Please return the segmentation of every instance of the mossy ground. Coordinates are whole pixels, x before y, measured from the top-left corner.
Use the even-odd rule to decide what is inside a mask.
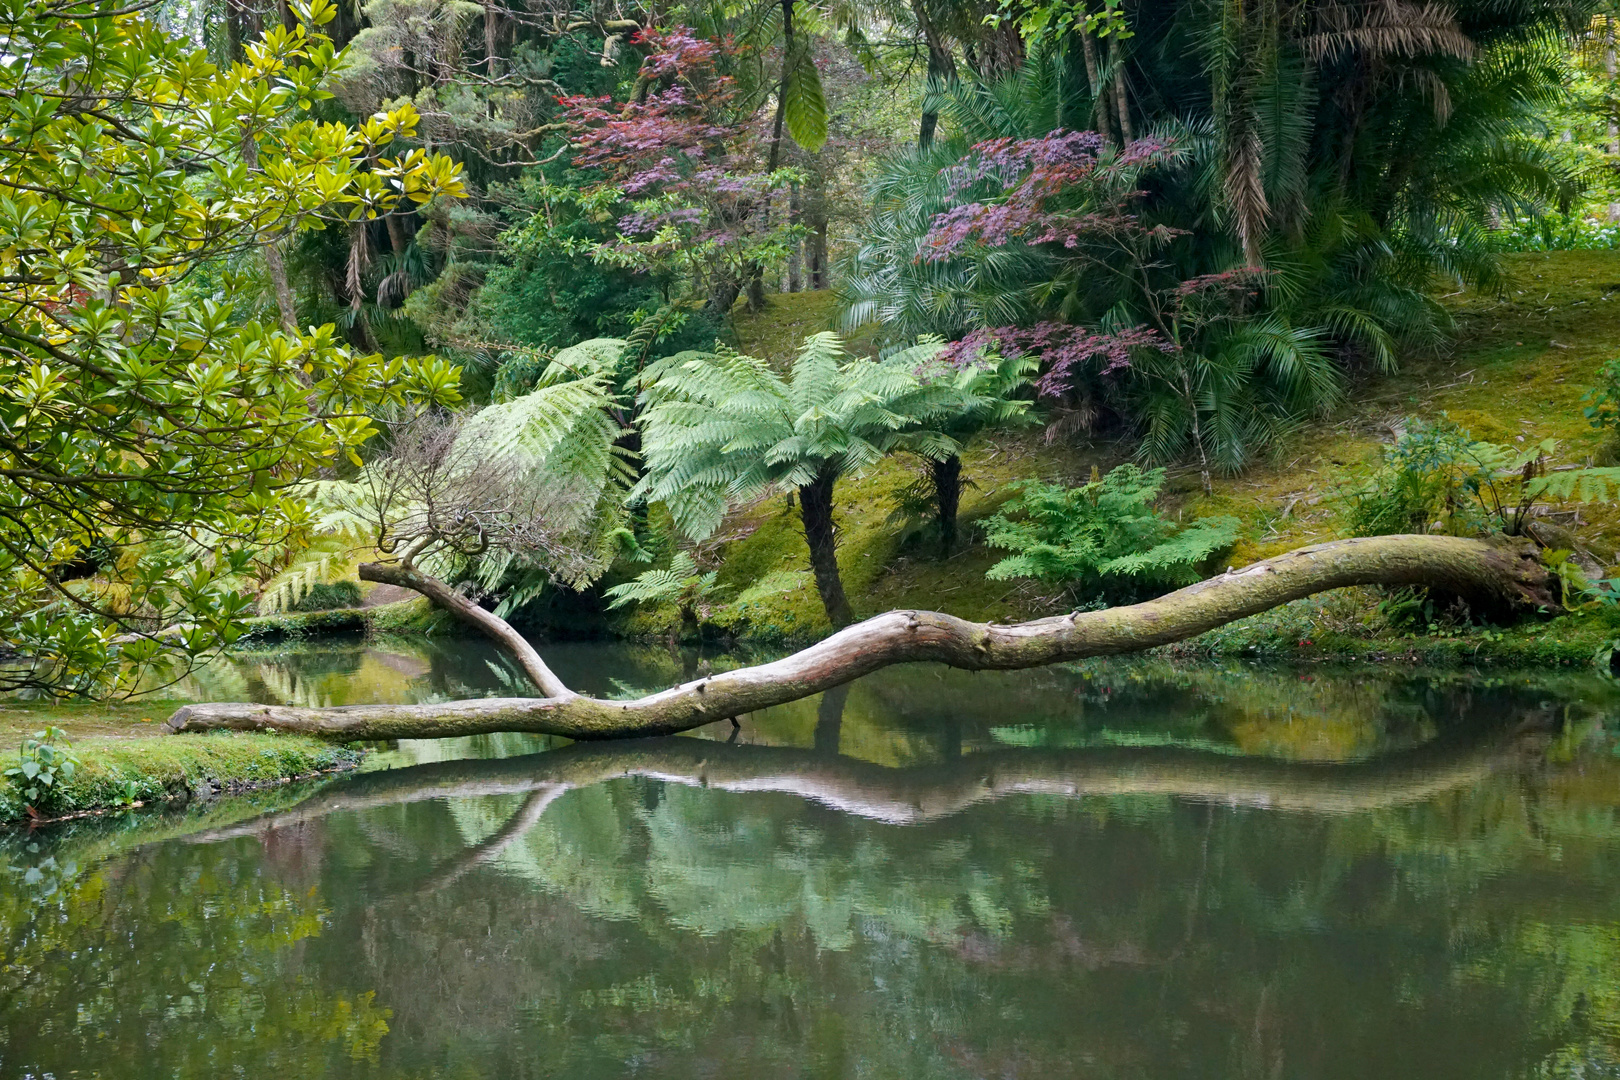
[[[245,789],[358,764],[361,753],[312,738],[266,733],[220,733],[143,738],[97,735],[75,740],[72,748],[82,761],[73,778],[62,782],[49,804],[38,809],[47,817],[150,801],[184,799]],[[0,783],[0,822],[16,821],[28,816],[20,794],[9,782]],[[19,754],[15,748],[0,752],[0,772],[15,764]]]
[[[286,612],[246,619],[248,642],[274,641],[307,636],[322,636],[347,633],[379,633],[438,634],[453,630],[456,622],[449,614],[436,608],[426,598],[418,597],[370,607],[342,608],[310,612]]]
[[[1404,419],[1447,416],[1482,439],[1500,442],[1559,440],[1561,461],[1609,463],[1616,455],[1613,438],[1588,426],[1580,402],[1600,364],[1620,353],[1620,252],[1580,251],[1507,256],[1508,287],[1499,295],[1463,291],[1439,298],[1456,319],[1455,333],[1444,348],[1405,358],[1398,373],[1359,372],[1336,413],[1305,425],[1241,475],[1217,478],[1206,495],[1194,469],[1174,470],[1162,505],[1182,518],[1232,514],[1244,524],[1241,539],[1227,561],[1238,566],[1309,543],[1345,535],[1346,494],[1368,478]],[[935,608],[973,619],[1021,619],[1063,610],[1072,600],[1055,590],[988,580],[983,574],[1000,556],[978,542],[975,526],[1006,500],[1008,483],[1022,479],[1073,481],[1129,458],[1130,446],[1102,440],[1047,446],[1036,431],[983,439],[964,455],[963,533],[968,542],[948,559],[939,559],[925,531],[910,531],[890,519],[898,492],[911,481],[914,464],[898,457],[839,484],[840,565],[850,602],[860,617],[899,607]],[[1217,631],[1179,649],[1185,652],[1483,661],[1583,663],[1602,642],[1620,633],[1611,612],[1585,611],[1509,630],[1436,624],[1409,632],[1384,618],[1376,590],[1353,590],[1338,597],[1310,599]],[[816,639],[829,629],[812,581],[797,515],[782,496],[737,513],[727,525],[718,574],[723,593],[707,614],[713,626],[747,639],[794,644]],[[736,319],[742,348],[786,364],[804,335],[832,326],[836,313],[828,293],[771,296],[765,312]],[[1581,510],[1583,540],[1620,548],[1620,515],[1613,507],[1587,506]]]

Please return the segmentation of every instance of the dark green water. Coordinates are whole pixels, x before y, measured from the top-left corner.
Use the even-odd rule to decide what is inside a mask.
[[[908,1077],[1468,1078],[1620,1076],[1620,777],[1616,692],[1582,676],[1488,678],[1382,669],[1299,671],[1130,665],[993,677],[904,668],[858,683],[848,694],[757,715],[730,744],[728,727],[686,738],[587,748],[512,738],[397,747],[362,775],[222,803],[0,838],[0,1076],[145,1078]],[[337,646],[245,660],[197,688],[267,700],[412,700],[498,691],[504,676],[475,648],[455,646],[387,654]],[[696,658],[578,646],[555,654],[564,677],[596,692],[638,692],[677,680]]]

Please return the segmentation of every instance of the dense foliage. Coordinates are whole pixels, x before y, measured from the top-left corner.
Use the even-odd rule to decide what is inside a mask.
[[[371,216],[462,189],[457,165],[414,149],[387,157],[389,144],[412,134],[416,115],[406,106],[350,126],[316,122],[310,115],[338,61],[330,43],[315,30],[334,10],[319,0],[291,28],[273,27],[228,71],[137,12],[100,13],[93,4],[17,5],[0,14],[7,47],[0,82],[0,471],[0,651],[27,658],[0,671],[0,687],[83,693],[106,689],[128,666],[195,657],[234,637],[258,557],[298,532],[307,513],[285,490],[316,469],[357,457],[378,410],[458,400],[457,373],[446,364],[350,353],[328,327],[263,326],[206,286],[203,270],[293,232]]]
[[[1159,0],[1131,6],[928,2],[824,9],[788,0],[676,8],[384,0],[353,7],[245,2],[140,8],[55,3],[0,12],[0,263],[0,383],[0,648],[10,659],[0,685],[54,693],[100,693],[234,640],[241,615],[329,602],[328,588],[377,555],[429,568],[509,614],[557,585],[585,589],[604,577],[691,608],[715,563],[691,550],[752,499],[791,492],[829,620],[854,616],[839,579],[834,493],[838,479],[906,450],[928,463],[899,503],[932,520],[942,558],[957,551],[966,448],[987,431],[1039,419],[1054,442],[1107,434],[1144,465],[1190,463],[1205,485],[1342,401],[1348,377],[1388,369],[1446,333],[1437,282],[1495,287],[1498,250],[1528,242],[1545,210],[1588,217],[1615,149],[1611,23],[1580,0],[1513,0],[1485,6],[1344,5],[1333,0]],[[1140,497],[1030,486],[997,522],[1001,541],[1047,515],[1053,553],[1154,518],[1151,472]],[[736,314],[805,288],[836,290],[842,322],[874,345],[872,359],[847,360],[819,321],[799,359],[738,348]],[[1395,449],[1389,488],[1361,502],[1363,532],[1432,520],[1435,501]],[[1524,474],[1514,497],[1561,498],[1541,457],[1489,466]],[[1018,571],[1085,581],[1127,552],[1110,548],[1083,565]],[[1607,423],[1613,389],[1598,388],[1592,418]],[[1511,531],[1528,510],[1485,514]]]

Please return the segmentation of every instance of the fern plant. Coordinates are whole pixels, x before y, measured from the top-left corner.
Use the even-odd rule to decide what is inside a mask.
[[[1534,520],[1547,503],[1613,502],[1620,494],[1620,467],[1552,467],[1558,441],[1547,439],[1521,447],[1480,441],[1444,416],[1436,422],[1412,421],[1385,453],[1381,467],[1365,485],[1349,493],[1349,528],[1357,535],[1440,531],[1459,536],[1499,530],[1513,537],[1532,533]]]
[[[1160,515],[1153,506],[1166,477],[1163,469],[1146,470],[1125,463],[1100,478],[1094,468],[1091,482],[1072,488],[1037,482],[1020,483],[1017,495],[987,523],[987,543],[1013,553],[986,572],[992,580],[1030,578],[1050,584],[1064,584],[1075,594],[1101,592],[1119,600],[1189,584],[1199,579],[1201,564],[1236,541],[1238,522],[1228,517],[1202,519],[1182,529]]]
[[[312,591],[341,577],[353,573],[357,543],[364,545],[352,528],[329,527],[311,539],[308,544],[295,554],[287,567],[264,584],[258,597],[257,609],[262,616],[298,609]]]
[[[333,567],[377,550],[441,577],[467,580],[476,591],[503,595],[497,612],[503,616],[555,580],[577,587],[596,579],[614,559],[626,512],[623,504],[634,480],[633,455],[618,443],[622,429],[608,412],[620,396],[606,375],[599,373],[549,384],[460,418],[423,416],[395,427],[390,451],[365,466],[353,480],[313,482],[303,491],[314,515],[309,551],[269,585],[261,597],[261,611],[293,607]]]
[[[644,398],[643,445],[646,474],[635,490],[638,497],[667,504],[678,530],[696,540],[712,535],[730,506],[777,490],[796,491],[813,574],[829,621],[839,627],[854,620],[837,568],[833,492],[838,478],[871,465],[893,451],[908,450],[933,460],[956,454],[959,445],[933,423],[960,400],[949,387],[921,381],[914,372],[922,358],[908,350],[882,362],[846,359],[844,347],[835,333],[825,332],[808,337],[786,379],[762,359],[730,353],[678,355],[650,368]]]
[[[632,580],[605,590],[605,595],[611,598],[609,609],[622,607],[628,604],[673,604],[679,612],[683,626],[695,630],[702,608],[719,592],[716,583],[718,571],[703,572],[689,553],[679,550],[672,558],[668,567],[648,570]]]

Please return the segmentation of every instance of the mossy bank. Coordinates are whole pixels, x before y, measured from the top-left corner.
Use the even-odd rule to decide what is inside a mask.
[[[74,741],[72,748],[81,761],[72,779],[59,781],[49,802],[35,810],[44,818],[55,818],[138,803],[191,801],[273,785],[296,778],[356,767],[363,753],[307,737],[251,733],[222,733],[128,738],[93,736]],[[0,782],[0,822],[20,822],[31,817],[16,785]],[[17,748],[0,752],[0,772],[18,763]]]

